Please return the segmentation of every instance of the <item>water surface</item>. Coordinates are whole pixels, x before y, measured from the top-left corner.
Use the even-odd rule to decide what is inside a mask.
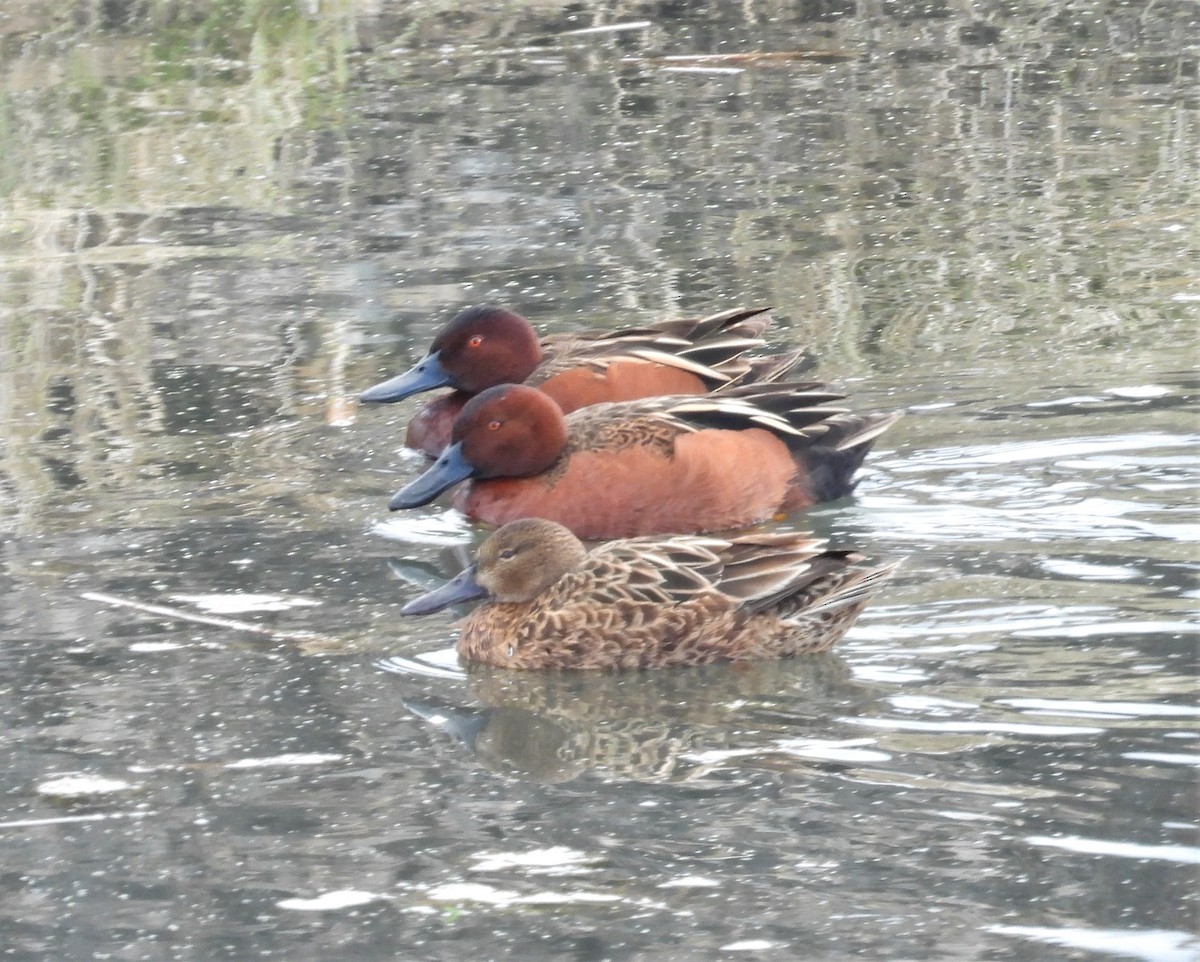
[[[1142,5],[752,3],[748,5],[509,3],[470,14],[345,2],[316,13],[268,3],[168,11],[137,4],[84,5],[61,21],[22,1],[0,13],[0,415],[3,419],[0,673],[3,683],[0,942],[5,959],[893,959],[897,960],[1198,959],[1196,777],[1200,751],[1196,682],[1197,306],[1197,14],[1183,1]],[[503,300],[551,332],[771,303],[776,346],[809,345],[859,408],[907,412],[880,442],[856,498],[784,521],[904,566],[834,655],[782,664],[610,676],[460,672],[450,655],[451,616],[401,619],[402,603],[459,567],[478,533],[441,505],[388,517],[385,498],[422,466],[398,447],[411,405],[355,410],[358,389],[410,364],[460,305]],[[264,635],[107,603],[105,597],[254,624]]]

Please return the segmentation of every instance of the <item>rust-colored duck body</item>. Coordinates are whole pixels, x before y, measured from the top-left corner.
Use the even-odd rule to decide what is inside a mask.
[[[437,334],[426,356],[406,373],[371,387],[359,396],[365,402],[394,402],[423,391],[449,386],[452,390],[423,405],[410,422],[405,444],[435,457],[448,445],[453,422],[472,396],[501,383],[523,383],[541,389],[567,413],[592,404],[662,395],[701,394],[744,376],[748,368],[742,354],[765,346],[761,336],[769,324],[765,308],[737,308],[707,317],[670,320],[644,326],[551,335],[540,339],[527,318],[500,306],[484,305],[463,310]]]
[[[455,501],[469,518],[500,524],[523,517],[545,517],[567,526],[579,537],[592,539],[731,529],[849,494],[855,486],[853,476],[876,438],[898,415],[853,415],[825,404],[843,397],[822,383],[768,382],[732,388],[712,395],[656,398],[589,406],[564,417],[553,400],[530,386],[500,385],[472,398],[455,421],[451,444],[425,473],[396,494],[389,505],[393,510],[425,504],[459,481],[470,479]]]
[[[895,565],[865,569],[857,552],[824,550],[823,542],[799,533],[750,533],[725,539],[697,536],[616,540],[588,549],[567,528],[544,519],[526,519],[505,524],[481,545],[475,563],[446,585],[406,605],[405,614],[424,614],[457,602],[481,597],[487,600],[462,621],[458,649],[462,660],[515,669],[621,669],[670,667],[780,658],[828,650],[842,637]]]

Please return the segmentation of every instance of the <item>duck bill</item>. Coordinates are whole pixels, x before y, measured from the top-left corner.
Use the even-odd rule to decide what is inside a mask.
[[[404,487],[392,497],[388,504],[391,511],[425,505],[452,486],[475,475],[476,470],[466,459],[462,452],[461,442],[456,442],[445,449],[435,462],[424,473]]]
[[[360,401],[371,403],[389,403],[398,401],[417,393],[448,385],[452,379],[451,374],[445,370],[440,361],[438,352],[433,352],[405,373],[375,385],[362,392],[359,397]]]
[[[406,604],[401,610],[403,615],[419,615],[439,611],[453,604],[468,601],[485,596],[488,592],[475,580],[475,565],[465,569],[457,576],[440,587],[421,596]]]

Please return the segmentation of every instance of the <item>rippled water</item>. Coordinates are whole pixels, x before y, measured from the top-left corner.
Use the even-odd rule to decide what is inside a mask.
[[[571,6],[520,1],[466,15],[431,5],[391,12],[361,1],[297,14],[287,4],[229,5],[224,19],[136,4],[83,4],[64,21],[19,0],[0,11],[0,414],[3,418],[0,669],[5,770],[0,776],[0,954],[6,959],[694,959],[1197,960],[1197,490],[1197,19],[1194,5],[807,4]],[[401,619],[400,605],[461,565],[478,533],[440,505],[389,517],[385,497],[422,464],[397,448],[411,405],[355,411],[356,390],[410,363],[459,305],[503,299],[551,331],[769,302],[776,345],[809,344],[859,408],[907,412],[881,441],[856,497],[786,521],[904,566],[834,654],[787,663],[620,675],[464,673],[453,658],[451,616]],[[664,61],[664,55],[756,52],[776,57]]]

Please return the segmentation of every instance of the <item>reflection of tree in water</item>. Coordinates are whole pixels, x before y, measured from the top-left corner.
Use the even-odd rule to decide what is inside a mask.
[[[1002,9],[970,13],[940,5],[699,4],[667,23],[649,6],[622,7],[621,20],[651,20],[649,28],[577,36],[569,31],[615,22],[605,4],[507,3],[465,17],[457,7],[345,4],[339,11],[297,16],[294,4],[258,4],[242,18],[209,19],[202,1],[165,15],[154,3],[77,4],[84,47],[21,31],[68,30],[29,3],[15,7],[0,84],[7,90],[3,230],[5,255],[3,412],[16,427],[4,477],[25,511],[96,489],[160,491],[171,476],[217,477],[234,462],[252,478],[289,477],[320,487],[296,453],[294,419],[348,420],[340,401],[399,355],[416,351],[463,301],[503,298],[545,323],[602,323],[752,302],[777,304],[776,336],[814,345],[829,375],[910,368],[917,353],[929,367],[1016,362],[1038,341],[1059,344],[1067,356],[1142,349],[1183,316],[1184,260],[1176,256],[1195,228],[1178,220],[1195,196],[1190,56],[1180,45],[1195,8],[1180,1],[1133,9],[1084,6],[1021,20]],[[846,61],[777,60],[672,66],[662,54],[776,51],[782,47],[847,53]],[[381,417],[355,439],[361,449],[390,440]]]
[[[478,668],[470,672],[470,690],[483,707],[463,708],[422,700],[407,703],[414,713],[439,725],[490,766],[553,781],[569,779],[591,772],[603,777],[644,781],[696,780],[723,766],[718,754],[733,751],[737,768],[775,768],[800,771],[833,763],[806,761],[778,750],[778,742],[805,737],[828,738],[829,718],[868,697],[840,657],[828,653],[781,662],[711,666],[706,668],[617,673],[591,672],[508,672]]]

